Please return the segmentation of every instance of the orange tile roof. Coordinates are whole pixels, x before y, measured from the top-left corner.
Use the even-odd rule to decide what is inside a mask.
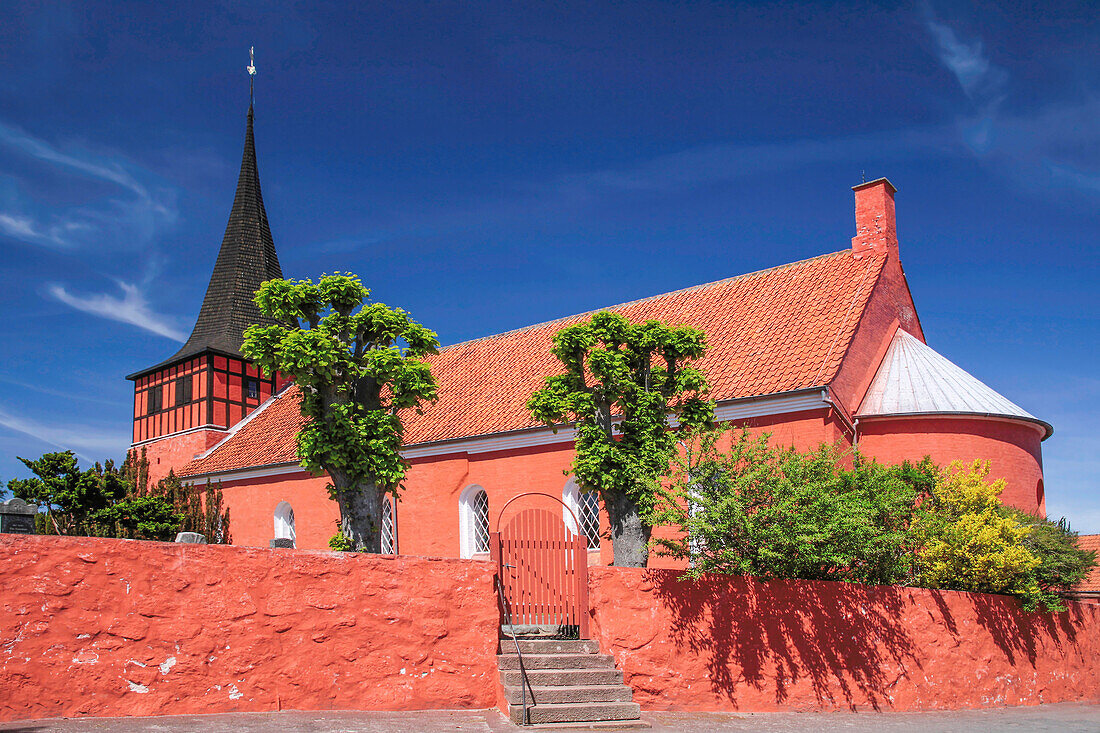
[[[607,308],[636,321],[654,318],[673,325],[686,324],[700,329],[707,334],[708,350],[699,365],[709,377],[714,399],[723,400],[785,392],[828,384],[836,374],[886,259],[885,255],[854,255],[850,249],[844,251]],[[592,315],[585,313],[447,347],[431,358],[432,372],[438,383],[439,400],[420,415],[406,417],[406,441],[415,444],[536,427],[524,405],[545,377],[561,370],[550,351],[553,335],[563,327]],[[297,408],[297,388],[291,387],[215,448],[206,458],[190,462],[180,475],[195,475],[296,461],[294,437],[302,421]]]
[[[1100,592],[1100,564],[1094,566],[1087,577],[1072,590],[1077,592],[1089,592],[1091,593]],[[1098,560],[1100,560],[1100,534],[1094,534],[1090,535],[1079,535],[1078,540],[1078,549],[1096,551],[1098,554]]]

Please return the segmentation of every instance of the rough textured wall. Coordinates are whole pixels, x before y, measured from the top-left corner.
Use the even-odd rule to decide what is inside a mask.
[[[590,568],[590,600],[594,614],[592,633],[605,653],[613,653],[642,709],[771,711],[856,710],[923,710],[1100,700],[1100,607],[1074,603],[1065,614],[1023,613],[1014,599],[980,594],[809,581],[770,581],[715,577],[696,584],[679,582],[675,571],[610,568]]]
[[[262,550],[117,540],[0,535],[0,720],[63,716],[140,715],[298,709],[371,709],[488,708],[497,702],[497,608],[487,563],[417,557],[385,558],[323,552]]]
[[[944,466],[958,459],[968,463],[976,459],[990,461],[990,478],[1006,478],[1006,486],[1001,496],[1002,502],[1027,512],[1045,515],[1045,502],[1040,431],[1030,422],[946,416],[931,417],[881,418],[860,421],[859,447],[862,453],[885,463],[899,463],[904,460],[918,460],[928,454],[936,464]]]

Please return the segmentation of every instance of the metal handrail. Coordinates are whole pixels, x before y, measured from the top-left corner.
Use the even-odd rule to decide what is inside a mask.
[[[515,646],[521,677],[521,687],[523,714],[522,726],[530,726],[529,708],[527,701],[527,690],[531,688],[531,700],[534,705],[534,696],[533,689],[529,682],[523,661],[522,655],[515,632],[503,583],[498,572],[494,577],[505,621]],[[508,564],[503,567],[513,567]]]

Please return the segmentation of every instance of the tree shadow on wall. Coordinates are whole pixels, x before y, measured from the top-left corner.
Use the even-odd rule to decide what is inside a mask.
[[[765,582],[748,578],[712,576],[700,582],[678,580],[678,572],[653,570],[647,572],[657,595],[673,613],[673,641],[705,658],[713,691],[736,704],[738,685],[749,685],[761,691],[773,682],[776,704],[785,703],[793,686],[806,677],[819,704],[855,710],[865,705],[877,710],[890,707],[890,691],[901,679],[922,667],[912,638],[901,618],[907,599],[907,589],[839,583],[775,580]]]
[[[1078,627],[1085,622],[1084,613],[1078,605],[1071,603],[1065,612],[1053,613],[1039,610],[1031,612],[1024,611],[1017,599],[1008,596],[975,594],[968,594],[974,607],[977,621],[991,636],[994,642],[1012,664],[1018,664],[1023,656],[1034,668],[1041,648],[1045,642],[1064,653],[1066,645],[1072,646],[1077,643]]]

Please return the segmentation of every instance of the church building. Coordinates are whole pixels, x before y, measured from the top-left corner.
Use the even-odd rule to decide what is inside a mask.
[[[653,318],[704,330],[710,347],[698,365],[710,379],[717,419],[771,434],[773,443],[807,449],[825,442],[889,463],[929,456],[936,462],[989,460],[992,476],[1007,479],[1002,501],[1033,513],[1045,513],[1041,444],[1054,430],[932,349],[927,343],[901,264],[892,183],[882,178],[854,187],[856,236],[835,252],[607,308],[635,321]],[[184,346],[170,358],[134,374],[133,448],[147,451],[153,481],[173,470],[193,483],[219,482],[230,513],[233,543],[266,547],[275,538],[292,540],[296,547],[323,549],[337,531],[338,509],[327,493],[327,477],[312,477],[298,465],[295,436],[303,421],[294,381],[266,377],[239,353],[245,327],[264,322],[251,298],[262,281],[282,276],[260,191],[250,106],[240,176],[226,231],[194,330]],[[592,315],[580,314],[446,347],[430,359],[440,398],[420,415],[405,415],[409,470],[401,500],[384,508],[383,551],[422,555],[477,557],[488,551],[488,534],[501,506],[523,492],[540,492],[562,498],[573,510],[589,542],[592,562],[611,562],[610,541],[599,538],[608,521],[594,497],[581,493],[564,473],[573,458],[572,431],[535,424],[525,407],[528,397],[560,366],[550,352],[552,337],[561,328]]]

